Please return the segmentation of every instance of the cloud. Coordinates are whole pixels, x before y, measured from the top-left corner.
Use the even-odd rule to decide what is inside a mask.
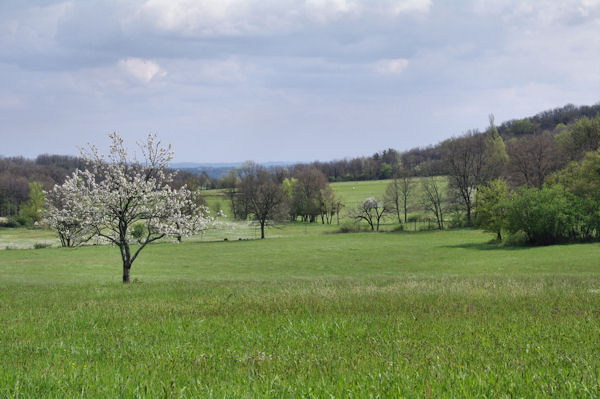
[[[396,75],[402,73],[409,63],[408,59],[401,58],[396,59],[386,59],[378,61],[375,65],[375,71],[380,74],[385,75]]]
[[[270,1],[265,0],[148,0],[125,22],[131,26],[141,25],[150,30],[161,31],[188,37],[217,37],[221,36],[262,35],[277,33],[286,33],[304,30],[315,24],[322,24],[345,20],[349,18],[355,20],[392,19],[401,15],[415,13],[427,13],[431,6],[431,0],[307,0],[303,1],[285,0]]]
[[[148,83],[156,77],[163,77],[167,75],[166,71],[162,70],[158,64],[150,60],[145,60],[137,58],[127,58],[118,62],[118,67],[120,68],[138,80],[143,83]]]
[[[0,118],[6,121],[0,128],[0,135],[16,138],[3,146],[13,153],[61,152],[54,138],[68,135],[73,142],[95,141],[95,135],[116,130],[141,134],[153,129],[177,138],[178,156],[191,160],[210,156],[212,160],[262,159],[275,153],[282,159],[298,159],[297,136],[307,137],[301,158],[308,159],[350,156],[391,146],[398,149],[430,144],[468,128],[486,125],[487,114],[495,112],[498,122],[567,103],[588,104],[600,101],[600,41],[594,39],[600,30],[600,0],[475,0],[447,1],[419,0],[128,0],[104,1],[0,1]],[[367,132],[375,132],[381,137],[367,149],[360,139]],[[196,150],[209,137],[218,149],[202,155]],[[36,138],[39,131],[48,131],[49,140],[22,140],[15,130]],[[280,142],[278,148],[267,148],[264,142]],[[36,141],[35,149],[25,144]]]

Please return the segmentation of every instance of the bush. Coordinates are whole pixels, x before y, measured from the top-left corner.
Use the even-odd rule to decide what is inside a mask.
[[[16,219],[12,217],[10,218],[9,218],[0,222],[0,227],[14,228],[19,227],[20,227],[20,224],[15,220]]]
[[[467,225],[466,215],[460,209],[456,208],[452,212],[450,216],[450,220],[449,225],[450,228],[459,228],[466,227]]]
[[[47,243],[43,243],[37,242],[39,243],[35,243],[33,247],[35,249],[42,249],[51,247],[51,244]]]
[[[9,221],[10,223],[14,224],[14,227],[21,227],[30,225],[32,226],[33,225],[27,217],[22,215],[18,215],[10,218]]]
[[[337,230],[341,233],[347,233],[360,232],[361,230],[360,224],[357,223],[351,220],[346,220],[341,223],[339,229]]]
[[[417,222],[423,219],[424,219],[423,215],[417,214],[409,214],[407,218],[407,222]]]
[[[510,234],[503,239],[503,245],[508,247],[515,246],[525,246],[528,242],[528,238],[526,234],[524,232],[520,231],[515,233]],[[496,238],[494,241],[497,242]]]
[[[526,236],[529,243],[533,245],[546,245],[568,241],[572,227],[575,223],[573,209],[574,205],[565,189],[560,185],[555,185],[551,187],[545,186],[541,189],[533,188],[524,188],[516,194],[506,210],[507,222],[507,230],[512,234],[523,232]]]

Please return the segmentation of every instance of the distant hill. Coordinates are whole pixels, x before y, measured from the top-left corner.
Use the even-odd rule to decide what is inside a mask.
[[[228,174],[229,170],[238,168],[242,166],[244,162],[222,163],[205,163],[183,162],[178,163],[172,163],[170,166],[171,168],[188,172],[198,175],[205,174],[212,179],[219,178],[224,174]],[[264,162],[266,163],[259,163],[266,168],[281,167],[293,166],[298,162]]]

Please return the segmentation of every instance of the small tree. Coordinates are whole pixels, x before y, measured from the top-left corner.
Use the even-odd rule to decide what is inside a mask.
[[[405,170],[403,170],[387,185],[384,199],[391,211],[395,213],[399,224],[407,222],[407,218],[409,198],[412,194],[412,189],[413,183]]]
[[[498,241],[502,240],[502,232],[507,226],[506,209],[510,200],[507,181],[500,179],[492,180],[487,186],[478,186],[477,197],[477,214],[476,225],[490,232],[496,233]]]
[[[292,187],[292,193],[291,202],[292,214],[301,216],[303,221],[314,222],[321,213],[321,190],[328,187],[327,179],[323,173],[314,167],[301,169],[295,177],[296,179]]]
[[[391,212],[393,212],[396,216],[398,223],[402,224],[402,219],[401,214],[402,210],[401,205],[401,199],[400,184],[398,179],[394,178],[387,186],[384,195],[384,201],[387,205]]]
[[[341,203],[341,199],[336,196],[336,195],[329,185],[327,187],[321,190],[320,200],[321,210],[321,219],[323,224],[332,224],[334,216],[339,213],[342,205]]]
[[[90,146],[83,154],[88,163],[88,169],[84,171],[78,170],[66,180],[61,189],[65,192],[74,214],[81,219],[82,227],[91,231],[97,236],[119,247],[123,266],[123,283],[130,282],[130,269],[142,250],[150,243],[163,238],[185,236],[195,233],[207,227],[212,221],[207,208],[192,202],[189,190],[184,186],[177,191],[168,186],[172,179],[172,175],[167,169],[168,163],[172,158],[171,146],[164,148],[154,135],[148,135],[147,140],[139,145],[143,158],[142,163],[128,156],[122,138],[116,133],[110,134],[111,144],[109,153],[106,157],[100,154],[96,147]],[[135,227],[137,238],[132,235],[134,226],[142,224],[144,228]],[[132,240],[140,245],[136,248],[131,247]]]
[[[504,143],[495,126],[493,115],[490,115],[490,127],[486,133],[482,133],[475,131],[468,132],[463,136],[450,139],[443,143],[443,160],[449,179],[449,188],[458,202],[464,207],[468,225],[472,225],[472,212],[475,207],[474,201],[477,186],[485,184],[490,180],[499,176],[503,169],[507,159]]]
[[[46,198],[47,209],[45,223],[58,232],[62,247],[73,247],[81,245],[90,240],[94,235],[94,233],[89,225],[85,221],[86,215],[79,203],[80,199],[80,188],[79,185],[83,182],[79,179],[69,179],[62,185],[55,185],[53,189],[47,193]]]
[[[239,185],[238,200],[253,218],[259,223],[261,231],[261,239],[265,239],[265,227],[272,222],[285,219],[287,211],[287,203],[285,194],[280,184],[276,183],[270,173],[265,169],[258,165],[254,165],[252,169],[247,170]]]
[[[379,231],[380,222],[384,215],[388,213],[389,209],[384,202],[377,199],[373,197],[369,197],[362,202],[355,210],[352,217],[357,220],[362,220],[366,221],[369,225],[372,231]]]
[[[424,178],[422,182],[423,196],[423,205],[426,210],[434,214],[436,218],[439,230],[444,230],[444,209],[445,195],[440,183],[436,177],[430,176],[431,177]]]
[[[35,181],[30,183],[29,184],[29,200],[21,206],[19,214],[20,217],[28,227],[32,227],[42,220],[45,201],[45,195],[41,183]]]
[[[234,169],[230,169],[228,174],[223,174],[221,179],[222,183],[222,187],[224,190],[225,195],[230,202],[231,207],[232,215],[234,219],[238,218],[239,214],[237,207],[237,203],[236,199],[237,191],[238,179]]]

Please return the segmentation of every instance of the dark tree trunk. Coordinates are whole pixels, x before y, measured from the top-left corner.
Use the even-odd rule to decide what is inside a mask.
[[[265,234],[264,232],[265,228],[265,224],[262,220],[260,224],[261,226],[261,239],[264,239],[265,238]]]
[[[130,272],[131,264],[128,262],[124,262],[123,267],[123,283],[129,283],[130,281]]]
[[[130,283],[130,271],[132,264],[132,259],[130,251],[129,245],[124,239],[120,245],[121,252],[123,264],[123,283]]]

